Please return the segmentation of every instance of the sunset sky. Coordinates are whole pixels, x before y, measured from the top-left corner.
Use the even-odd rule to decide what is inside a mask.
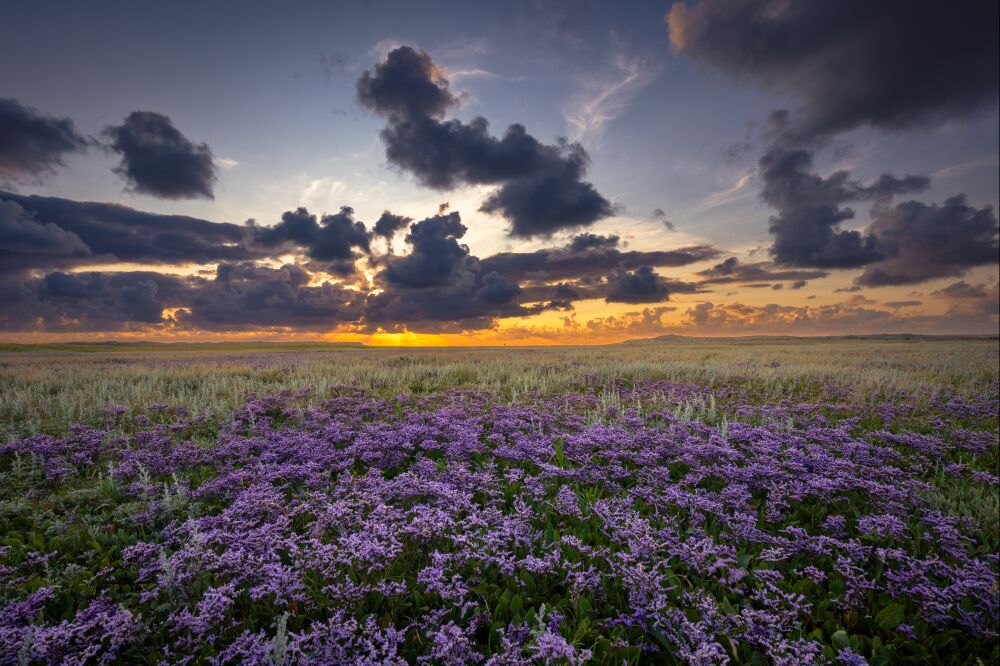
[[[168,2],[13,2],[5,3],[0,36],[0,340],[339,340],[383,344],[588,344],[669,334],[700,335],[895,333],[998,333],[998,5],[996,1],[694,0],[687,2]]]

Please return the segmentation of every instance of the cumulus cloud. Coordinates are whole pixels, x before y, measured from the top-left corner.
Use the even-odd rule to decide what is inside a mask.
[[[458,104],[458,99],[448,90],[448,83],[441,71],[426,52],[415,50],[407,46],[400,46],[390,51],[383,62],[376,64],[373,71],[365,71],[358,80],[356,85],[359,102],[393,121],[402,122],[415,119],[430,117],[442,118],[448,110]]]
[[[589,156],[581,144],[561,141],[553,145],[541,143],[518,124],[510,125],[500,139],[491,135],[487,119],[478,116],[468,124],[456,119],[444,120],[446,112],[457,104],[457,97],[450,92],[447,81],[427,53],[403,45],[391,51],[384,61],[362,75],[357,82],[358,101],[363,105],[386,118],[388,124],[381,132],[388,161],[416,177],[422,185],[446,191],[460,185],[498,185],[497,189],[482,203],[481,211],[504,216],[510,221],[510,236],[525,238],[549,236],[560,230],[586,226],[613,214],[613,206],[590,183],[582,180],[589,164]]]
[[[136,111],[129,114],[121,125],[107,127],[103,132],[110,142],[109,149],[121,156],[121,162],[113,169],[134,191],[166,199],[214,198],[213,190],[217,177],[217,169],[211,149],[204,143],[194,143],[182,134],[167,115],[147,111]]]
[[[985,330],[997,330],[996,306],[978,300],[975,307],[953,308],[943,315],[900,314],[900,309],[909,305],[895,307],[892,311],[869,306],[870,301],[817,306],[797,306],[774,304],[755,306],[739,303],[717,304],[705,302],[694,305],[684,313],[684,320],[670,330],[678,332],[714,333],[732,335],[750,334],[823,335],[924,332],[946,334],[981,333]]]
[[[72,119],[48,116],[13,99],[0,98],[0,182],[37,182],[63,165],[66,157],[74,153],[82,151],[90,145],[91,141],[77,132]]]
[[[620,237],[616,235],[610,235],[604,236],[587,233],[576,235],[566,248],[571,252],[584,252],[591,249],[607,250],[616,248],[620,242]]]
[[[873,211],[874,220],[868,230],[878,241],[879,250],[885,258],[876,264],[869,266],[858,279],[858,283],[867,286],[911,284],[943,277],[960,276],[973,267],[998,263],[1000,252],[998,241],[998,219],[991,207],[977,208],[968,205],[963,195],[950,197],[941,205],[907,201],[893,207],[876,206]]]
[[[345,206],[337,214],[324,215],[320,221],[306,209],[301,208],[283,213],[280,223],[269,227],[252,227],[251,241],[254,247],[267,248],[271,251],[299,249],[304,251],[306,256],[318,263],[323,269],[336,274],[349,275],[355,272],[355,260],[360,256],[354,249],[370,254],[369,235],[363,222],[355,221],[353,208]]]
[[[384,273],[386,280],[392,285],[402,287],[442,286],[461,280],[462,275],[476,268],[477,260],[470,255],[469,248],[458,240],[465,235],[467,228],[461,221],[460,213],[456,213],[434,216],[411,225],[406,241],[412,251],[407,255],[391,261]]]
[[[798,142],[829,136],[865,124],[894,131],[959,116],[995,102],[1000,76],[997,29],[999,4],[990,0],[958,0],[946,3],[905,0],[864,1],[818,0],[791,2],[783,0],[699,0],[691,5],[676,2],[665,17],[672,46],[682,54],[709,63],[736,78],[794,96],[801,102],[788,133]]]
[[[686,311],[688,322],[694,327],[719,332],[777,332],[793,334],[806,334],[820,330],[859,332],[879,330],[893,320],[893,314],[883,310],[862,307],[862,304],[837,304],[817,307],[770,304],[762,306],[753,306],[740,303],[718,305],[705,301]]]
[[[36,183],[63,165],[67,156],[84,150],[91,144],[91,140],[77,132],[72,120],[46,115],[29,106],[25,106],[16,100],[0,97],[0,182]]]
[[[608,276],[605,297],[606,302],[635,303],[653,303],[667,300],[669,296],[669,290],[667,281],[649,266],[640,266],[634,271],[618,270]]]
[[[472,328],[487,328],[493,326],[498,317],[527,316],[561,304],[539,303],[528,306],[524,304],[523,291],[517,283],[484,266],[460,240],[467,231],[458,212],[433,216],[411,225],[405,240],[411,251],[403,256],[389,256],[384,259],[385,266],[376,276],[376,286],[382,290],[368,296],[364,318],[366,329],[437,331],[455,331]]]
[[[812,171],[813,153],[806,149],[774,146],[760,159],[760,176],[763,183],[761,197],[779,212],[770,219],[769,229],[774,238],[770,252],[778,263],[821,268],[851,268],[865,265],[881,259],[882,255],[873,236],[839,228],[840,223],[853,219],[854,211],[843,204],[853,201],[869,200],[884,201],[898,194],[921,191],[929,187],[929,178],[909,175],[899,179],[887,173],[868,186],[852,180],[846,171],[839,171],[825,178]]]
[[[644,307],[642,310],[625,312],[620,315],[610,315],[589,320],[582,326],[571,320],[567,322],[568,328],[582,328],[594,335],[602,337],[609,334],[620,335],[626,335],[630,337],[653,336],[661,334],[673,327],[665,320],[664,316],[678,309],[671,306]]]
[[[389,241],[394,237],[396,233],[405,228],[412,222],[412,218],[393,214],[386,209],[373,226],[372,233],[376,236],[381,237]],[[439,211],[444,213],[444,210]]]

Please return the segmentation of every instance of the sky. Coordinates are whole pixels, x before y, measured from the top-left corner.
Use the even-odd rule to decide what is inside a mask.
[[[0,31],[0,341],[112,340],[328,340],[390,345],[598,344],[670,334],[701,336],[903,333],[970,334],[998,333],[998,153],[998,6],[994,0],[923,1],[783,0],[437,2],[59,2],[11,0]]]

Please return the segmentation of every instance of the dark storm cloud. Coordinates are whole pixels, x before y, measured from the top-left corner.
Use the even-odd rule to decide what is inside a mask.
[[[930,179],[918,176],[895,177],[885,173],[868,186],[854,181],[847,172],[839,171],[825,178],[812,172],[812,150],[773,145],[760,160],[760,172],[763,185],[761,197],[779,213],[770,218],[769,228],[774,240],[770,251],[776,263],[802,267],[825,268],[866,268],[856,282],[867,287],[916,283],[940,277],[960,276],[970,268],[998,263],[997,218],[990,206],[978,209],[967,204],[964,195],[953,196],[941,204],[928,204],[912,201],[891,205],[893,196],[926,190]],[[874,201],[871,213],[872,222],[864,232],[840,229],[839,224],[854,218],[854,210],[844,205],[853,201]]]
[[[405,240],[412,250],[404,256],[389,256],[384,259],[385,267],[376,276],[376,284],[382,291],[368,296],[364,318],[367,331],[382,328],[388,330],[451,331],[492,326],[498,317],[525,316],[564,305],[555,302],[524,305],[526,295],[518,283],[488,268],[459,241],[467,233],[459,214],[455,212],[431,217],[411,225]]]
[[[607,240],[602,244],[592,244],[584,249],[580,246],[588,244],[589,240],[579,241],[579,236],[567,246],[560,248],[549,248],[526,253],[504,252],[482,259],[483,266],[513,280],[536,280],[555,281],[600,276],[618,268],[633,270],[643,265],[658,267],[679,267],[715,258],[721,253],[711,246],[693,246],[663,251],[620,251]]]
[[[586,226],[613,213],[613,206],[590,183],[582,180],[589,164],[589,156],[580,144],[561,141],[555,145],[544,144],[528,134],[522,125],[512,124],[499,139],[490,134],[487,120],[479,116],[467,124],[455,119],[444,121],[444,114],[458,102],[427,53],[404,46],[390,52],[385,61],[376,65],[373,72],[365,72],[357,83],[358,100],[365,106],[386,118],[388,123],[381,133],[388,161],[412,174],[425,186],[445,190],[464,184],[499,185],[498,189],[484,201],[480,210],[505,216],[511,222],[510,235],[525,238],[550,235],[559,230]]]
[[[399,231],[405,228],[412,222],[412,218],[393,214],[386,209],[373,226],[372,234],[390,240]]]
[[[760,159],[760,173],[763,185],[760,197],[778,211],[778,215],[771,217],[769,229],[775,240],[770,250],[776,262],[799,266],[822,268],[852,268],[869,264],[882,258],[875,237],[855,231],[839,229],[840,223],[853,219],[855,211],[843,205],[848,202],[866,200],[884,201],[897,194],[922,191],[929,186],[929,178],[909,175],[901,179],[885,173],[869,187],[852,180],[847,172],[839,171],[825,178],[812,171],[813,155],[810,150],[775,145]]]
[[[95,272],[75,273],[53,272],[42,278],[23,281],[6,281],[0,285],[0,297],[6,306],[0,310],[0,330],[87,331],[113,331],[138,326],[163,323],[162,311],[166,301],[176,298],[187,289],[181,277],[143,271],[131,272],[99,273]]]
[[[607,279],[607,287],[604,299],[608,302],[633,303],[648,303],[664,301],[669,297],[668,282],[656,273],[651,266],[640,266],[634,271],[619,270],[609,275]]]
[[[434,216],[411,225],[405,240],[411,246],[411,253],[390,261],[384,273],[385,279],[393,286],[405,288],[448,285],[461,279],[463,273],[468,273],[477,267],[478,261],[470,255],[469,248],[458,241],[467,231],[458,212]]]
[[[666,300],[673,294],[694,294],[707,292],[698,284],[674,280],[655,274],[651,267],[640,266],[636,270],[631,271],[620,268],[600,277],[585,277],[551,286],[543,283],[531,283],[522,286],[523,302],[546,302],[546,309],[572,310],[575,301],[603,299],[607,302],[644,303]]]
[[[476,297],[485,303],[493,305],[500,305],[511,302],[522,291],[519,285],[509,282],[494,271],[484,275],[482,279],[482,286],[477,292]]]
[[[587,233],[578,235],[573,238],[567,248],[571,252],[583,252],[592,249],[606,250],[617,248],[621,237],[614,235],[603,236]]]
[[[558,149],[540,144],[538,150],[546,156],[541,167],[526,175],[507,181],[485,200],[480,211],[502,215],[511,222],[510,235],[519,238],[547,237],[560,230],[587,226],[614,213],[613,206],[589,183],[581,180],[589,163],[589,157],[580,144],[560,145]]]
[[[568,310],[572,310],[574,301],[580,300],[584,297],[579,290],[568,284],[561,283],[553,287],[547,287],[543,290],[549,294],[550,302],[553,309]]]
[[[357,321],[360,317],[364,294],[328,282],[318,285],[309,286],[310,274],[300,267],[293,265],[271,268],[244,263],[219,265],[215,280],[192,280],[184,311],[177,313],[177,324],[184,328],[225,331],[264,328],[284,328],[317,332],[329,330],[340,323]]]
[[[353,209],[345,206],[336,214],[323,216],[320,221],[305,208],[284,212],[280,223],[270,227],[251,227],[251,242],[254,247],[267,248],[273,252],[282,250],[301,249],[311,259],[334,273],[349,275],[355,271],[354,262],[359,256],[355,248],[370,254],[369,235],[363,222],[355,221]]]
[[[145,214],[122,207],[35,197],[2,202],[2,239],[10,250],[42,256],[34,268],[51,267],[57,258],[79,263],[117,260],[171,263],[189,258],[193,241],[215,241],[200,248],[200,263],[218,262],[214,278],[172,275],[154,272],[50,272],[41,279],[23,271],[0,281],[0,295],[6,307],[0,319],[0,329],[48,331],[141,331],[286,329],[290,331],[323,331],[348,322],[367,330],[456,331],[494,327],[498,318],[534,315],[547,310],[571,310],[575,300],[603,298],[609,302],[641,303],[665,300],[671,291],[695,293],[698,285],[669,281],[654,272],[652,265],[682,265],[718,255],[715,249],[700,247],[661,252],[621,252],[616,237],[581,234],[563,247],[530,256],[542,259],[539,276],[565,272],[569,280],[553,286],[537,279],[525,288],[518,278],[500,273],[489,260],[480,261],[461,241],[467,231],[458,213],[439,215],[411,224],[405,238],[409,253],[379,257],[374,289],[357,290],[330,283],[317,285],[315,271],[338,261],[352,262],[370,235],[349,209],[320,220],[303,210],[289,211],[275,227],[220,225],[197,220]],[[246,259],[273,257],[289,251],[302,252],[307,263],[273,268]],[[507,255],[508,264],[525,268],[515,255]],[[177,239],[154,236],[153,226]],[[39,221],[54,218],[61,224]],[[236,254],[236,260],[218,255]]]
[[[157,300],[157,283],[153,281],[141,281],[121,289],[121,304],[130,321],[158,323],[162,320],[163,305]]]
[[[291,330],[326,331],[340,323],[357,321],[361,316],[364,294],[327,283],[309,286],[310,273],[295,265],[272,268],[242,262],[235,264],[219,264],[215,279],[150,272],[115,272],[51,273],[42,278],[0,282],[0,297],[6,306],[0,311],[0,330],[91,331],[187,329],[225,331],[284,328]],[[182,308],[171,317],[164,317],[165,308]]]
[[[213,189],[217,176],[212,152],[208,145],[194,143],[177,130],[169,117],[155,112],[136,111],[129,114],[121,126],[108,126],[103,133],[110,139],[110,149],[121,155],[121,160],[114,170],[134,191],[166,199],[214,198]]]
[[[889,207],[889,197],[927,188],[926,179],[885,175],[868,187],[859,186],[841,171],[825,179],[811,172],[813,152],[839,133],[864,125],[891,131],[933,125],[995,105],[1000,78],[998,39],[998,3],[992,0],[965,0],[943,3],[891,0],[884,2],[817,0],[812,2],[701,0],[689,6],[676,3],[666,17],[672,44],[683,54],[710,64],[735,77],[795,96],[801,104],[792,111],[776,111],[769,120],[773,143],[760,161],[764,199],[779,211],[769,225],[775,240],[770,251],[778,263],[821,268],[868,267],[858,282],[866,285],[901,284],[960,274],[969,267],[996,262],[995,217],[988,211],[969,208],[961,198],[930,206],[911,202]],[[873,224],[865,233],[838,228],[855,215],[844,203],[874,199]]]
[[[458,104],[457,98],[449,91],[447,82],[426,52],[414,50],[406,45],[390,51],[384,62],[375,64],[374,71],[365,71],[356,83],[359,102],[395,122],[430,117],[443,117],[448,109]]]
[[[90,249],[77,234],[67,231],[52,223],[39,222],[31,213],[26,211],[17,202],[0,199],[0,273],[20,270],[38,264],[58,264],[71,262],[75,258],[82,258],[91,254]]]
[[[92,142],[77,132],[71,119],[44,115],[34,108],[24,106],[14,99],[0,98],[0,181],[23,182],[35,182],[64,165],[64,159],[70,154],[84,150]]]
[[[708,63],[731,75],[797,97],[802,104],[793,115],[788,135],[799,141],[825,137],[865,124],[884,129],[895,130],[963,115],[982,106],[995,104],[998,87],[998,3],[994,0],[959,0],[944,3],[927,0],[811,0],[805,3],[782,0],[701,0],[689,6],[676,2],[666,17],[671,43],[683,54]]]
[[[794,283],[790,288],[797,289],[805,286],[806,281],[825,277],[829,275],[827,271],[811,270],[782,270],[767,262],[742,263],[735,257],[731,257],[708,269],[698,272],[703,277],[702,284],[722,284],[769,280],[774,281],[790,281]]]
[[[997,217],[990,206],[978,209],[967,204],[963,195],[950,197],[941,205],[908,201],[893,206],[876,206],[873,210],[873,221],[868,231],[876,238],[879,250],[885,258],[877,264],[869,266],[856,282],[865,286],[876,286],[910,284],[943,277],[961,276],[968,269],[978,266],[996,264],[1000,258]]]
[[[212,222],[185,216],[149,213],[114,204],[73,201],[54,197],[25,196],[0,191],[0,203],[15,204],[22,209],[14,218],[15,208],[5,206],[5,224],[18,224],[34,240],[26,241],[24,237],[0,239],[0,255],[6,259],[0,265],[0,272],[30,268],[54,268],[112,260],[155,263],[204,263],[223,260],[242,260],[260,256],[244,248],[245,228],[239,225]]]

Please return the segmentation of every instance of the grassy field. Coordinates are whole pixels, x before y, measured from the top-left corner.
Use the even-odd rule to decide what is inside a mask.
[[[390,349],[288,345],[206,347],[8,346],[0,355],[0,663],[484,664],[987,663],[999,659],[998,355],[997,340],[758,340],[682,341],[588,348]]]
[[[583,386],[662,380],[690,382],[709,386],[741,382],[754,384],[765,398],[779,399],[792,393],[819,398],[831,382],[849,392],[850,399],[864,403],[904,396],[910,400],[930,400],[944,391],[972,393],[988,389],[997,382],[998,343],[992,340],[883,341],[759,340],[750,341],[657,343],[596,347],[444,349],[407,349],[321,348],[291,345],[108,349],[104,346],[36,349],[20,345],[15,352],[0,353],[0,432],[4,438],[36,432],[63,433],[70,423],[96,423],[107,406],[123,405],[133,412],[158,401],[223,418],[249,396],[308,390],[319,401],[333,389],[349,386],[385,396],[401,392],[421,394],[457,387],[487,390],[509,399],[530,393],[553,394]]]

